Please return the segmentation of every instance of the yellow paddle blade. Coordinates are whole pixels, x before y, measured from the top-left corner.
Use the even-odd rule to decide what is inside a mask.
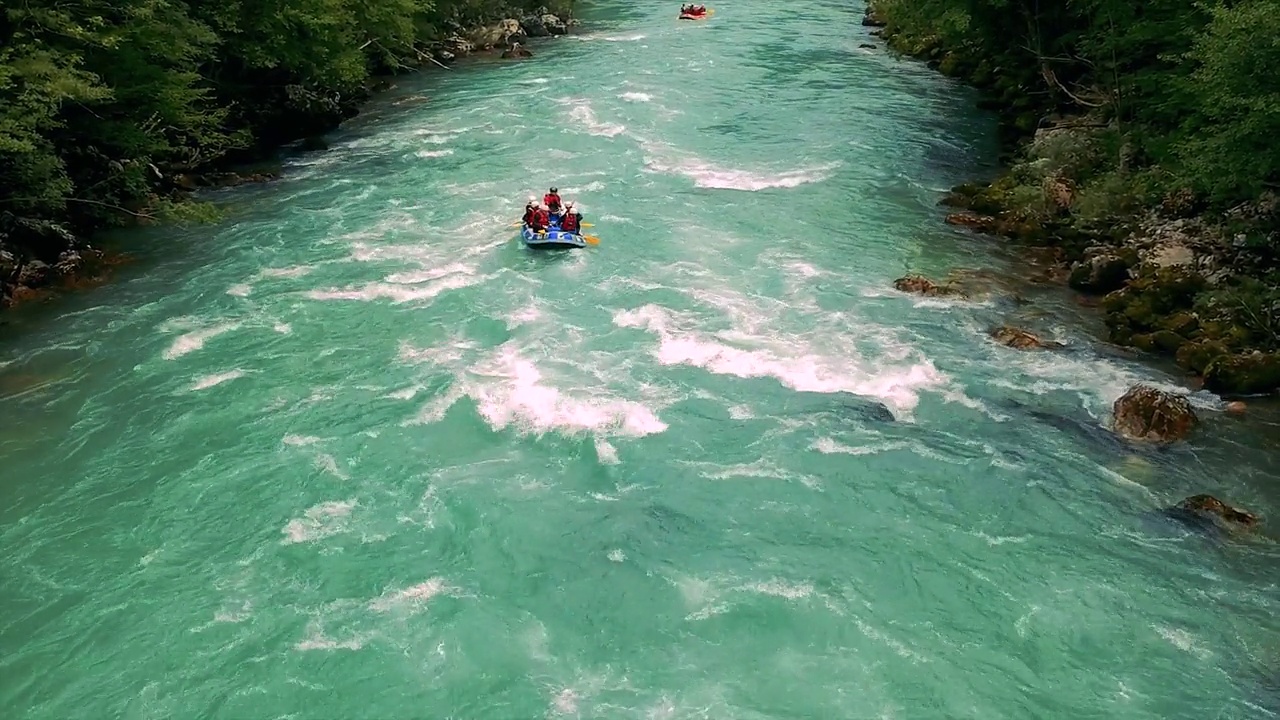
[[[582,222],[584,223],[580,223],[581,227],[594,227],[593,223]]]
[[[512,223],[508,226],[514,228],[522,227],[523,223],[524,222],[518,221],[513,223]]]
[[[588,236],[583,236],[583,237],[587,244],[594,245],[598,245],[600,241],[599,237],[593,236]]]

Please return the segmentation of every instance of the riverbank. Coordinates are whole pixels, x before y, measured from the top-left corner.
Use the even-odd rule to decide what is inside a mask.
[[[363,104],[400,74],[435,66],[446,68],[456,59],[477,53],[500,52],[504,58],[529,58],[528,39],[565,35],[574,24],[574,0],[517,0],[504,4],[447,3],[425,14],[393,15],[399,7],[327,8],[332,12],[386,12],[377,27],[342,26],[341,18],[315,18],[329,33],[312,37],[302,30],[225,19],[175,10],[162,18],[124,19],[111,29],[126,36],[110,45],[74,20],[29,32],[12,31],[5,44],[14,46],[14,60],[2,63],[20,82],[0,88],[7,96],[0,122],[0,177],[6,190],[0,197],[0,309],[99,281],[124,258],[105,254],[92,240],[99,231],[119,226],[206,221],[217,213],[191,197],[201,189],[273,180],[280,172],[274,160],[282,149],[324,150],[323,135],[359,113]],[[50,77],[30,75],[18,59],[58,50]],[[173,47],[157,47],[153,40],[162,34]]]
[[[863,23],[895,50],[982,90],[982,107],[998,112],[1006,169],[991,181],[956,186],[941,202],[953,209],[946,222],[1029,246],[1053,248],[1057,255],[1063,281],[1104,312],[1109,341],[1175,360],[1192,381],[1226,397],[1274,393],[1280,386],[1280,198],[1268,188],[1274,167],[1247,166],[1246,151],[1223,144],[1242,141],[1257,128],[1207,125],[1213,111],[1201,75],[1224,70],[1228,62],[1214,52],[1241,59],[1250,49],[1215,45],[1234,33],[1233,17],[1196,15],[1199,9],[1168,19],[1195,49],[1190,66],[1169,65],[1150,39],[1134,56],[1094,61],[1079,54],[1102,53],[1084,27],[1107,18],[1073,17],[1079,38],[1038,36],[1039,54],[1020,46],[1017,30],[998,34],[994,20],[969,18],[963,32],[945,0],[913,5],[885,0],[869,4]],[[1168,114],[1200,124],[1190,136],[1172,128]],[[1147,85],[1158,81],[1176,85],[1185,95],[1168,97]],[[1186,103],[1187,107],[1150,108],[1157,100]]]

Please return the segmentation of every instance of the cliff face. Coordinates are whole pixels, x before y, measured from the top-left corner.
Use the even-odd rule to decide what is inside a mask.
[[[0,16],[0,206],[0,309],[99,273],[109,262],[88,242],[94,231],[113,226],[208,217],[207,208],[186,201],[190,192],[204,186],[270,180],[274,174],[231,169],[269,157],[282,146],[300,140],[304,149],[323,149],[320,136],[354,115],[386,76],[430,64],[445,65],[463,55],[568,32],[575,0],[436,0],[268,0],[262,3],[207,3],[130,0],[110,5],[84,0],[69,3],[33,0]]]
[[[1081,4],[1014,2],[1011,6],[943,0],[878,0],[868,7],[864,22],[893,49],[983,90],[982,105],[999,113],[1007,169],[994,181],[957,187],[941,201],[955,209],[947,222],[1017,242],[1057,248],[1071,288],[1097,299],[1105,315],[1110,341],[1172,358],[1214,390],[1226,394],[1270,393],[1280,387],[1280,199],[1271,189],[1280,178],[1280,146],[1262,139],[1280,131],[1280,83],[1246,70],[1256,62],[1280,60],[1280,50],[1262,46],[1246,29],[1259,23],[1280,30],[1280,0],[1256,0],[1218,9],[1169,2]]]

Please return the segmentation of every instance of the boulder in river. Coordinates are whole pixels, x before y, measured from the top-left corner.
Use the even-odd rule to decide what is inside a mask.
[[[514,43],[501,53],[501,58],[506,59],[528,58],[534,56],[531,52],[518,43]]]
[[[959,290],[950,285],[940,285],[926,277],[916,274],[909,274],[894,281],[894,287],[899,291],[929,296],[936,296],[957,295],[961,294]]]
[[[1113,403],[1114,431],[1128,439],[1161,443],[1172,443],[1183,439],[1198,425],[1198,418],[1187,398],[1144,385],[1136,385]]]
[[[991,330],[989,334],[996,342],[1015,349],[1024,350],[1057,349],[1064,347],[1061,343],[1043,340],[1036,335],[1026,330],[1011,326],[1000,326]]]
[[[1222,531],[1233,533],[1252,528],[1259,524],[1260,518],[1252,513],[1229,505],[1214,496],[1206,494],[1199,494],[1185,499],[1176,505],[1166,510],[1167,515],[1184,523],[1200,529]]]

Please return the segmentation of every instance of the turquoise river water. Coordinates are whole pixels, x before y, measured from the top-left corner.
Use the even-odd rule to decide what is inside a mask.
[[[157,230],[127,239],[141,256],[109,285],[12,315],[0,356],[0,704],[5,718],[1060,718],[1274,718],[1280,657],[1278,554],[1269,539],[1221,542],[1172,526],[1157,511],[1191,493],[1210,492],[1267,516],[1280,507],[1265,481],[1280,471],[1264,422],[1227,419],[1211,394],[1192,394],[1205,422],[1190,443],[1161,452],[1125,446],[1105,431],[1111,402],[1137,380],[1178,388],[1178,378],[1096,346],[1090,319],[1054,287],[1020,283],[1018,254],[940,224],[939,191],[979,173],[994,154],[992,119],[973,111],[973,96],[923,67],[865,47],[860,4],[824,0],[726,2],[708,23],[677,23],[676,4],[595,0],[578,35],[536,46],[531,62],[479,60],[405,79],[332,138],[331,151],[293,157],[282,181],[214,193],[230,214],[220,226]],[[551,183],[580,204],[601,244],[583,251],[538,255],[522,248],[508,223]],[[999,292],[970,302],[925,301],[890,289],[908,269],[941,276],[958,267]],[[984,330],[1010,320],[1068,343],[1060,353],[1022,353],[993,344]]]

